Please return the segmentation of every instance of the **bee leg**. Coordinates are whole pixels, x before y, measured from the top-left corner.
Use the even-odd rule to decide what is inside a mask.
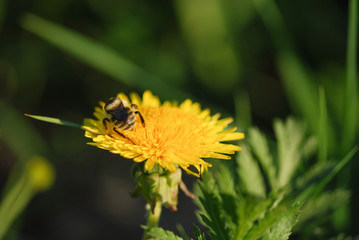
[[[145,123],[144,119],[142,115],[139,111],[136,111],[135,114],[138,114],[140,118],[141,122],[143,126],[144,127],[145,127]]]
[[[121,136],[122,137],[129,140],[131,143],[135,145],[135,143],[129,138],[122,133],[120,132],[114,127],[113,130],[115,132]]]
[[[141,122],[143,126],[144,127],[145,127],[145,123],[144,119],[142,115],[138,110],[138,106],[135,104],[131,104],[131,107],[136,110],[134,113],[139,115]]]
[[[104,118],[103,121],[103,123],[106,133],[109,134],[109,129],[108,131],[107,123],[109,123],[110,122],[108,118]]]

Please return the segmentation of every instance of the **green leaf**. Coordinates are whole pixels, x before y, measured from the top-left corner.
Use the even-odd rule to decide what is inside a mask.
[[[343,136],[342,147],[343,151],[347,151],[353,145],[357,132],[357,118],[358,120],[357,111],[357,70],[357,48],[358,14],[358,0],[350,0],[349,3],[348,27],[347,50],[347,65],[346,88],[344,110]]]
[[[63,120],[56,118],[49,117],[36,115],[25,114],[25,116],[27,116],[38,120],[55,124],[63,125],[72,127],[76,127],[81,128],[82,126],[83,125],[79,124]]]
[[[233,210],[238,208],[238,204],[237,195],[235,187],[234,178],[231,173],[230,171],[230,167],[229,167],[224,164],[218,166],[216,173],[216,182],[218,186],[219,193],[223,210],[225,211],[225,215],[224,217],[229,219],[231,220],[227,220],[227,223],[229,227],[233,228],[238,221],[238,218],[235,211],[233,211]],[[234,224],[233,226],[229,226],[229,224]]]
[[[238,211],[239,219],[239,223],[238,225],[235,239],[239,240],[243,238],[253,226],[260,216],[264,215],[265,213],[270,207],[278,196],[278,195],[272,193],[269,197],[264,199],[252,196],[246,196],[240,197],[240,203]]]
[[[326,99],[325,95],[325,91],[322,87],[319,90],[319,120],[318,129],[319,127],[318,134],[318,144],[319,142],[318,151],[319,151],[318,156],[318,162],[323,163],[327,161],[328,149],[328,140],[330,135],[329,135],[328,131],[330,131],[329,129],[327,111]]]
[[[274,129],[278,144],[278,187],[282,187],[289,183],[298,167],[300,163],[301,157],[301,147],[304,141],[305,127],[303,123],[298,121],[293,118],[288,118],[285,123],[279,120],[274,120]]]
[[[291,234],[292,230],[292,229],[297,222],[300,214],[299,213],[299,208],[302,204],[296,204],[298,205],[293,205],[292,208],[294,208],[293,214],[282,217],[269,231],[263,238],[262,240],[287,240]],[[298,208],[296,212],[295,209]]]
[[[147,236],[146,240],[183,240],[182,238],[174,234],[173,232],[169,231],[163,229],[158,227],[154,227],[147,230]]]
[[[202,233],[199,227],[195,225],[194,224],[193,228],[195,240],[206,240],[205,233]]]
[[[346,154],[334,167],[332,171],[322,179],[323,180],[319,182],[316,188],[316,192],[313,194],[316,194],[321,191],[323,190],[323,189],[336,174],[351,160],[358,150],[358,147],[354,147],[351,151]]]
[[[217,93],[231,92],[241,78],[239,78],[241,70],[241,64],[237,57],[238,51],[235,47],[231,37],[231,32],[228,31],[227,20],[221,1],[208,1],[178,0],[174,1],[178,16],[179,23],[183,31],[183,37],[187,42],[189,49],[192,54],[193,66],[194,72],[198,75],[198,79],[201,80],[204,86]],[[209,21],[213,24],[208,25]],[[197,11],[201,8],[201,12]]]
[[[215,173],[216,182],[218,185],[218,190],[222,193],[234,196],[236,195],[234,178],[231,171],[230,172],[230,167],[224,164],[220,164],[222,165],[218,165],[216,170]]]
[[[200,214],[201,220],[212,230],[211,234],[212,238],[223,240],[231,239],[229,238],[230,232],[229,234],[230,229],[228,229],[226,225],[229,224],[226,220],[229,220],[224,217],[224,210],[222,207],[221,198],[213,192],[209,192],[206,188],[203,183],[199,183],[203,196],[199,199],[201,203],[203,210],[205,210],[205,214]]]
[[[328,213],[332,212],[336,209],[349,203],[350,196],[350,192],[346,190],[341,189],[337,189],[330,192],[325,192],[318,196],[319,197],[309,199],[303,207],[301,213],[300,217],[299,222],[296,227],[300,229],[311,227],[307,232],[312,232],[313,228],[317,226],[325,221],[330,219]]]
[[[345,234],[341,233],[341,234],[335,237],[329,239],[332,240],[359,240],[359,236],[351,237],[345,236]]]
[[[268,180],[270,184],[270,187],[276,189],[277,184],[276,171],[272,155],[271,155],[268,143],[264,135],[256,128],[251,128],[248,132],[248,136],[249,142],[253,150],[253,153],[257,156],[258,160],[263,168],[263,169],[267,176]]]
[[[306,171],[306,173],[300,176],[296,179],[294,184],[292,184],[292,194],[297,196],[297,200],[304,201],[311,197],[318,183],[334,169],[335,163],[333,162],[327,162],[324,164],[316,164]]]
[[[254,226],[244,238],[244,240],[255,240],[260,238],[266,235],[266,234],[270,234],[270,229],[272,230],[274,235],[278,237],[278,236],[283,237],[287,236],[288,231],[290,231],[291,227],[295,224],[296,218],[302,205],[301,203],[293,203],[289,199],[278,204],[278,206],[267,212],[264,217],[258,221],[257,225]],[[281,221],[286,218],[291,220],[291,224],[284,224],[277,229],[276,228]],[[272,239],[275,240],[275,238]]]
[[[202,224],[210,229],[209,235],[211,239],[230,239],[231,232],[235,226],[234,221],[236,221],[233,209],[231,211],[229,206],[223,206],[226,204],[233,206],[236,204],[233,202],[235,199],[233,195],[228,194],[220,192],[219,187],[217,183],[218,179],[221,178],[218,171],[214,171],[212,175],[212,171],[207,171],[202,177],[202,181],[198,180],[194,187],[196,198],[195,202],[201,210],[197,212],[198,217]]]
[[[169,84],[139,67],[113,50],[82,35],[76,32],[51,22],[32,14],[26,14],[22,21],[22,27],[31,32],[46,40],[55,46],[66,52],[72,56],[85,63],[123,83],[130,87],[139,89],[143,91],[149,89],[167,99],[174,99],[178,100],[186,98],[194,99],[190,95],[176,87]]]
[[[262,197],[266,197],[266,191],[265,186],[261,172],[261,171],[257,162],[253,157],[250,151],[250,147],[246,145],[242,147],[241,152],[236,156],[236,161],[238,165],[237,170],[237,174],[240,179],[241,189],[242,191],[251,195]]]
[[[177,224],[176,227],[177,231],[178,231],[180,236],[185,240],[191,240],[191,239],[187,234],[185,230],[181,224]]]
[[[293,191],[293,194],[298,194],[297,200],[304,201],[313,196],[319,194],[332,178],[351,160],[354,155],[359,149],[355,146],[345,157],[335,164],[330,162],[323,166],[319,165],[315,166],[308,174],[306,177],[305,175],[301,181],[300,179],[298,183],[299,188]]]

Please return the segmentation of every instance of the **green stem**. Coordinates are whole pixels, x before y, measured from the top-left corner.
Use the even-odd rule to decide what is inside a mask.
[[[347,152],[352,146],[355,140],[357,124],[357,39],[358,17],[357,11],[358,11],[358,0],[350,0],[349,3],[348,32],[347,43],[347,54],[346,85],[346,89],[344,111],[344,123],[342,148],[343,152]]]
[[[328,155],[328,117],[327,112],[326,97],[324,88],[320,87],[319,90],[319,111],[318,132],[318,161],[322,164],[323,164],[327,161]]]
[[[9,229],[16,218],[20,214],[31,199],[34,194],[34,191],[31,185],[32,184],[28,184],[25,173],[23,174],[11,189],[7,192],[2,201],[0,205],[0,221],[1,225],[0,230],[0,240],[4,237],[6,233]]]
[[[149,239],[148,238],[148,232],[150,229],[158,226],[161,214],[162,208],[162,204],[160,201],[156,201],[156,204],[154,209],[149,209],[148,213],[147,224],[143,237],[143,240]]]

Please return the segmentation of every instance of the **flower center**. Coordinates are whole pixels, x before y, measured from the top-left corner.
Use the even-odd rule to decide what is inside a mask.
[[[139,144],[142,147],[146,148],[149,155],[153,156],[160,157],[170,152],[175,153],[184,153],[189,151],[194,153],[195,146],[201,145],[205,136],[203,133],[203,127],[201,124],[201,119],[196,115],[190,112],[186,112],[179,108],[171,107],[165,106],[167,107],[149,107],[140,109],[145,120],[146,126],[144,129],[141,124],[137,124],[135,129],[131,137],[137,138],[135,142]]]

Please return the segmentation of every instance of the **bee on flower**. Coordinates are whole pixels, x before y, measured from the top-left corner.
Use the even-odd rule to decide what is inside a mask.
[[[242,149],[238,146],[222,142],[244,139],[244,134],[236,131],[236,127],[224,129],[232,122],[232,118],[219,119],[220,114],[211,115],[208,109],[202,110],[198,103],[194,103],[190,100],[186,100],[179,105],[168,101],[161,104],[159,98],[153,95],[150,91],[145,91],[142,99],[136,94],[131,94],[130,99],[124,94],[120,93],[106,103],[100,101],[100,107],[95,108],[95,119],[85,119],[83,127],[85,131],[85,136],[94,140],[90,144],[130,159],[136,162],[144,162],[145,171],[151,171],[156,164],[174,174],[179,166],[188,173],[199,177],[211,164],[202,159],[206,158],[231,159],[229,155]]]

